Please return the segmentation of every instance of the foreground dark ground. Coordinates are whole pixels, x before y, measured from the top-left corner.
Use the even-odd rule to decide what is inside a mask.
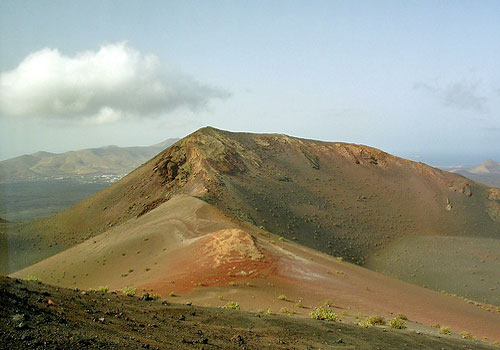
[[[86,292],[52,287],[36,282],[27,282],[0,276],[0,348],[5,349],[221,349],[433,349],[498,349],[480,342],[456,339],[445,336],[439,338],[408,331],[372,327],[367,329],[340,322],[333,323],[295,317],[260,315],[239,311],[170,304],[159,301],[148,301],[140,298],[93,292]]]

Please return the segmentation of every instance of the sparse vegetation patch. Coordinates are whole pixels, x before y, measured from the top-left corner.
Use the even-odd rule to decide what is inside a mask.
[[[136,290],[137,292],[136,288],[128,287],[127,287],[122,290],[122,291],[124,295],[129,296],[135,296],[136,294]]]
[[[25,278],[26,281],[41,282],[41,281],[38,277],[31,275],[27,275]]]
[[[238,302],[232,301],[230,301],[224,305],[223,308],[228,309],[240,310],[240,306]]]
[[[406,321],[397,317],[395,318],[390,320],[389,325],[390,328],[399,329],[405,329],[407,328],[406,323]]]
[[[439,331],[440,334],[447,335],[451,334],[451,330],[447,327],[444,326],[440,328]]]
[[[314,319],[321,320],[333,321],[337,321],[338,319],[338,315],[332,311],[327,309],[323,307],[317,307],[310,313],[310,317]]]

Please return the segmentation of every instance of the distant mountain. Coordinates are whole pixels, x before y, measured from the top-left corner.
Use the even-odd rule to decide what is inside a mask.
[[[59,154],[44,152],[38,152],[33,154],[20,156],[0,162],[0,183],[6,183],[47,180],[53,180],[67,178],[78,180],[84,182],[111,182],[122,177],[174,143],[178,140],[172,138],[151,146],[141,147],[127,147],[109,146],[72,151]]]
[[[445,168],[443,169],[445,170],[462,175],[477,182],[490,186],[500,187],[500,162],[492,160],[487,160],[482,163],[478,165],[470,166],[461,166]]]

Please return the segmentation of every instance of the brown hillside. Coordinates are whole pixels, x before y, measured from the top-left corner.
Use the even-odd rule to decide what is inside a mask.
[[[9,246],[20,249],[10,249],[10,272],[21,268],[63,249],[82,242],[130,219],[139,217],[176,195],[182,193],[199,197],[229,215],[310,247],[360,264],[402,238],[417,235],[447,236],[452,235],[498,239],[500,235],[500,198],[497,192],[458,175],[393,156],[371,147],[342,143],[332,143],[301,139],[275,134],[232,133],[208,127],[199,130],[176,143],[117,183],[73,207],[52,217],[29,224],[10,227]],[[38,250],[28,249],[34,245]]]
[[[466,331],[478,337],[487,337],[490,341],[499,340],[497,332],[500,321],[500,308],[470,302],[402,282],[283,239],[279,239],[252,225],[235,222],[211,205],[191,196],[179,195],[136,219],[132,219],[93,238],[13,274],[14,277],[34,276],[49,284],[66,287],[86,289],[104,286],[117,291],[127,287],[137,288],[137,293],[153,292],[176,302],[191,302],[197,305],[223,306],[230,301],[238,302],[242,310],[254,311],[271,309],[275,313],[292,313],[298,316],[308,316],[314,307],[321,306],[329,299],[328,308],[342,316],[343,322],[358,323],[360,315],[381,315],[389,319],[402,312],[412,321],[407,324],[411,329],[435,335],[438,331],[430,326],[438,323],[448,326],[455,333]]]

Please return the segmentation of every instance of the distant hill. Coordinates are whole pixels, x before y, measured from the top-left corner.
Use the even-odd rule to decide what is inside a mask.
[[[25,155],[6,160],[0,162],[0,183],[6,183],[47,180],[72,179],[82,182],[111,182],[122,177],[177,141],[179,139],[169,139],[161,143],[145,147],[127,147],[109,146],[72,151],[59,154],[44,152],[38,152],[33,154]]]
[[[500,187],[500,162],[489,159],[478,165],[470,166],[460,166],[444,168],[443,169],[448,171],[462,175],[477,182],[482,183],[489,186]]]

